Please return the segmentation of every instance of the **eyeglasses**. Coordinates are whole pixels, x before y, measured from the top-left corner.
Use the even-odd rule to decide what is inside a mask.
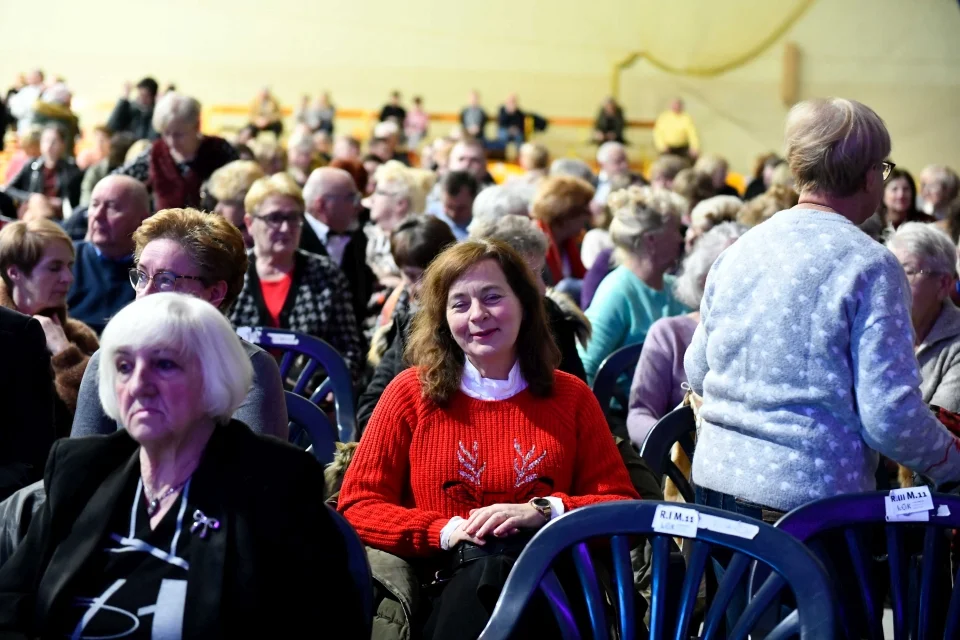
[[[906,276],[909,280],[913,280],[921,276],[928,275],[939,275],[939,272],[931,270],[926,270],[922,269],[918,270],[911,267],[904,267],[904,272]]]
[[[286,212],[279,211],[261,215],[253,215],[253,219],[261,220],[269,226],[273,228],[278,228],[282,227],[285,221],[290,227],[298,227],[302,225],[303,221],[302,213],[298,211],[294,211]]]
[[[152,280],[158,292],[170,292],[175,290],[177,281],[183,279],[203,281],[201,277],[181,275],[168,271],[159,271],[152,276],[136,268],[131,268],[128,273],[131,284],[135,290],[139,291],[147,288]]]
[[[882,178],[885,182],[888,179],[896,165],[892,162],[884,161],[879,164],[882,170]]]

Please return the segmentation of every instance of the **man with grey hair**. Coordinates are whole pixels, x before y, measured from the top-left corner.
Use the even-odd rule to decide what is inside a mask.
[[[311,253],[328,256],[338,265],[348,280],[353,297],[355,317],[362,327],[366,314],[367,305],[373,293],[377,278],[366,262],[367,236],[357,223],[359,195],[352,176],[340,168],[324,167],[315,170],[311,173],[303,188],[306,224],[302,228],[300,248]]]
[[[607,141],[599,147],[596,158],[600,168],[594,201],[604,205],[611,190],[611,183],[619,176],[629,175],[630,169],[625,146],[621,142]]]
[[[151,214],[149,197],[144,185],[135,179],[127,176],[107,176],[99,182],[93,190],[88,216],[88,229],[86,239],[75,243],[76,255],[73,268],[74,280],[66,302],[73,317],[86,323],[99,334],[113,315],[135,298],[135,291],[131,285],[129,271],[134,266],[133,255],[135,245],[132,236],[143,220]]]

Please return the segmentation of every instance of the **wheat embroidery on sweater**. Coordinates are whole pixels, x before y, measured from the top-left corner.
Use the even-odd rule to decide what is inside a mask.
[[[486,463],[479,465],[478,454],[479,443],[474,441],[472,447],[472,451],[467,449],[460,440],[457,454],[461,467],[459,471],[459,475],[465,478],[477,487],[481,487],[481,478],[482,474],[486,468]]]

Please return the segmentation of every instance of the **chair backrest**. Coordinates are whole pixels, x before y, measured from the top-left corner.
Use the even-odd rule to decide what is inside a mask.
[[[608,418],[611,408],[611,400],[616,400],[621,409],[625,412],[628,406],[629,399],[617,385],[618,379],[624,374],[632,374],[636,367],[642,350],[643,342],[625,346],[615,351],[602,361],[593,382],[592,389],[604,413]]]
[[[688,459],[692,460],[694,451],[694,435],[696,427],[693,409],[687,405],[675,409],[659,420],[647,435],[639,453],[653,473],[661,478],[665,475],[673,481],[686,503],[696,502],[693,488],[683,473],[671,459],[671,449],[675,443],[679,443]]]
[[[634,581],[630,555],[631,536],[645,535],[652,543],[650,639],[688,638],[698,592],[712,546],[734,551],[717,591],[705,614],[702,638],[717,638],[724,632],[723,621],[736,589],[747,576],[747,570],[754,560],[772,568],[774,572],[742,613],[730,637],[744,639],[783,588],[789,584],[798,607],[777,624],[770,637],[787,637],[798,632],[803,640],[834,638],[833,593],[823,566],[799,541],[768,525],[740,515],[701,506],[649,501],[616,501],[576,509],[546,524],[528,543],[511,572],[481,640],[496,640],[508,638],[537,588],[543,592],[566,640],[581,637],[568,599],[551,566],[560,553],[570,548],[579,580],[593,638],[609,638],[610,628],[604,610],[605,603],[591,554],[599,538],[610,539],[599,551],[610,551],[617,623],[620,638],[641,637],[637,632],[643,623],[634,613]],[[667,602],[667,572],[673,535],[693,540],[679,599]],[[675,629],[666,629],[668,609],[675,614]]]
[[[334,399],[338,435],[341,442],[357,442],[356,415],[352,380],[349,370],[340,354],[328,343],[318,338],[293,331],[266,327],[238,327],[237,332],[240,337],[267,350],[282,351],[283,355],[280,364],[280,376],[285,382],[298,355],[303,356],[305,362],[290,390],[299,395],[306,395],[308,384],[320,368],[324,369],[328,375],[309,397],[311,401],[316,402],[332,392]]]
[[[367,625],[366,632],[363,637],[370,638],[372,631],[373,613],[373,583],[372,574],[365,548],[358,535],[345,518],[333,509],[328,507],[334,520],[341,531],[347,548],[347,564],[354,582],[355,595],[362,603],[363,619]]]
[[[884,638],[882,619],[886,589],[876,590],[889,579],[895,638],[952,638],[960,636],[960,589],[951,588],[951,579],[948,534],[960,527],[960,497],[932,493],[933,511],[922,511],[927,520],[918,522],[890,521],[887,516],[887,497],[892,493],[884,491],[836,496],[806,504],[783,516],[775,526],[802,540],[822,560],[836,585],[845,582],[839,609],[839,618],[846,637]],[[874,558],[884,553],[887,557],[885,570]]]
[[[306,448],[306,443],[301,441],[304,434],[309,441],[309,450],[318,461],[325,465],[332,463],[334,459],[336,438],[327,418],[319,407],[308,399],[289,391],[284,391],[288,415],[290,422],[290,442]]]

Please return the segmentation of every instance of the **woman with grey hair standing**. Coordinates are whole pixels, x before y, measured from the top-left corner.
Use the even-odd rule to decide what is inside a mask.
[[[227,141],[220,137],[204,135],[200,131],[201,105],[196,99],[173,92],[167,92],[155,105],[152,126],[161,135],[131,163],[119,169],[115,173],[130,176],[146,184],[153,194],[154,210],[170,208],[199,207],[201,186],[215,170],[238,158],[237,152]]]
[[[865,104],[832,97],[797,104],[786,118],[786,158],[800,194],[799,204],[758,225],[722,254],[710,271],[701,307],[701,320],[684,360],[691,390],[703,397],[698,443],[692,466],[698,502],[766,520],[818,498],[874,490],[879,452],[931,478],[935,484],[960,478],[960,444],[922,402],[919,369],[909,334],[909,288],[902,268],[892,254],[856,228],[878,209],[893,165],[885,160],[890,152],[890,137],[881,118]]]
[[[99,396],[106,413],[126,427],[107,437],[57,440],[50,454],[44,481],[47,497],[20,547],[0,571],[0,633],[22,637],[130,637],[142,624],[141,635],[154,638],[237,637],[297,637],[318,615],[337,620],[338,637],[362,638],[361,594],[352,589],[345,542],[329,510],[315,495],[323,480],[323,469],[311,456],[277,440],[257,435],[231,416],[245,398],[252,381],[252,365],[226,318],[209,302],[179,293],[161,293],[140,298],[117,313],[102,334],[103,366],[99,380]]]
[[[911,292],[911,319],[914,332],[914,348],[920,367],[921,380],[920,389],[925,403],[939,406],[954,412],[960,412],[960,312],[951,300],[949,295],[957,280],[957,248],[946,234],[928,224],[909,222],[900,226],[887,242],[887,246],[903,267]]]
[[[687,381],[683,363],[684,354],[690,343],[700,319],[700,307],[708,272],[721,253],[747,231],[746,226],[733,222],[724,222],[701,235],[691,254],[686,257],[674,289],[674,296],[693,311],[689,314],[662,318],[653,323],[648,333],[634,375],[630,391],[627,425],[631,441],[640,448],[655,423],[684,400],[685,390],[682,386]]]

